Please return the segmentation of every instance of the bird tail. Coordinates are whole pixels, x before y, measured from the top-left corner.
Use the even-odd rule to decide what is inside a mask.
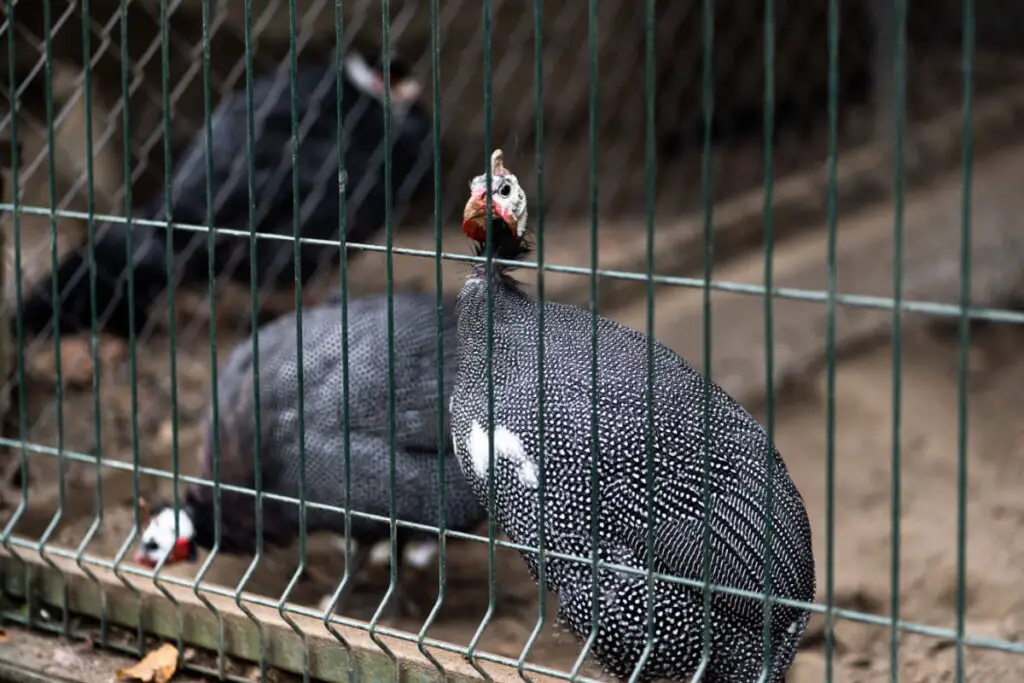
[[[26,333],[39,334],[59,319],[62,332],[76,332],[90,329],[93,315],[90,261],[96,265],[95,317],[97,328],[126,338],[133,329],[137,334],[148,321],[152,304],[167,286],[166,247],[155,230],[147,226],[131,225],[132,250],[129,255],[129,229],[122,222],[100,226],[92,243],[85,243],[68,253],[55,272],[32,288],[21,306]],[[134,316],[129,305],[128,272],[133,274]],[[56,278],[58,301],[54,302],[52,286]],[[147,210],[141,213],[147,217],[156,212]]]

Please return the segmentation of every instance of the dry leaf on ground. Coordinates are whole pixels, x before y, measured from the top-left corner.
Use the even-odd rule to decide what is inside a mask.
[[[147,654],[143,659],[133,666],[127,669],[118,670],[116,675],[118,683],[167,683],[173,676],[177,668],[178,652],[174,645],[164,644],[159,648]]]
[[[10,638],[9,634],[6,629],[0,628],[0,643],[7,642]]]

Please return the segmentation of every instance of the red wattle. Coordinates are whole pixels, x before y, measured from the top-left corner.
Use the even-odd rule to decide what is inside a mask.
[[[470,239],[478,242],[482,242],[486,240],[486,232],[483,225],[479,221],[470,219],[462,221],[462,227],[463,231]]]
[[[190,550],[190,543],[188,539],[184,538],[179,538],[175,543],[169,560],[172,562],[180,562],[188,559]]]

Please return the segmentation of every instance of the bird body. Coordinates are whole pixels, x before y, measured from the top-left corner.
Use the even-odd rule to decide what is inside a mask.
[[[272,235],[256,240],[256,286],[279,286],[295,279],[293,240],[279,239],[295,235],[296,196],[301,237],[337,241],[342,218],[340,192],[347,198],[346,241],[362,242],[383,227],[385,214],[384,171],[384,118],[381,78],[358,53],[347,54],[341,76],[341,121],[339,117],[338,69],[333,65],[308,65],[298,68],[294,81],[299,149],[292,150],[292,77],[287,65],[253,79],[252,95],[253,135],[252,159],[256,233]],[[168,286],[166,232],[155,227],[132,225],[132,249],[126,227],[120,223],[101,226],[95,243],[73,251],[58,268],[61,322],[66,329],[89,328],[90,297],[87,265],[91,253],[97,263],[100,302],[106,302],[106,328],[126,336],[131,328],[141,329],[153,300]],[[211,214],[215,228],[249,232],[250,219],[248,121],[249,100],[244,87],[225,96],[211,116],[208,159],[206,130],[199,131],[176,165],[172,181],[170,221],[205,226]],[[424,108],[415,101],[420,86],[414,79],[393,76],[391,156],[395,206],[405,205],[432,169],[431,126]],[[207,231],[175,229],[172,240],[176,263],[174,277],[182,282],[200,282],[210,273]],[[215,273],[247,286],[251,281],[250,242],[246,236],[220,233],[214,235],[213,256]],[[43,329],[53,315],[49,283],[45,283],[25,301],[25,322],[31,332]],[[338,247],[304,244],[301,250],[300,280],[305,283],[322,264],[338,260]],[[165,197],[162,193],[137,212],[140,219],[166,220]],[[134,267],[135,320],[130,322],[126,297],[126,271]],[[339,148],[344,150],[344,167],[339,165]],[[297,196],[293,184],[293,168],[297,179]]]
[[[339,190],[345,191],[348,201],[347,240],[361,242],[384,225],[384,120],[382,92],[373,85],[381,77],[354,52],[346,61],[341,80],[344,117],[339,130],[337,69],[332,65],[308,65],[296,71],[294,100],[297,106],[298,166],[292,160],[292,79],[287,66],[253,81],[254,179],[257,231],[286,236],[294,235],[293,168],[297,171],[300,222],[304,238],[336,239],[341,220]],[[202,224],[207,222],[207,183],[212,183],[215,226],[248,232],[249,204],[246,156],[248,98],[244,89],[229,94],[217,107],[211,122],[212,173],[208,175],[206,164],[206,137],[201,131],[178,166],[172,189],[174,221]],[[414,101],[419,86],[412,81],[413,90],[396,84],[393,96],[392,178],[396,196],[405,201],[432,169],[430,121],[422,107]],[[280,284],[294,278],[292,243],[285,240],[258,240],[256,267],[259,281]],[[226,234],[217,238],[216,257],[219,269],[243,284],[249,284],[249,241]],[[203,258],[185,260],[196,278],[206,276],[205,233],[175,232],[181,253],[198,252]],[[321,263],[324,246],[309,245],[303,248],[302,269],[308,278]],[[344,168],[339,166],[339,145],[344,151]],[[162,213],[162,200],[152,208],[155,215]],[[337,256],[337,248],[327,248],[330,255]]]
[[[590,636],[597,608],[597,636],[592,652],[612,676],[629,679],[646,649],[648,610],[653,610],[653,645],[639,679],[689,680],[701,663],[705,617],[702,588],[657,580],[651,602],[645,577],[606,567],[598,571],[596,590],[590,557],[643,572],[649,568],[672,577],[702,581],[706,553],[711,584],[758,593],[765,591],[765,560],[772,565],[771,595],[794,600],[812,600],[815,584],[810,528],[803,502],[778,454],[753,416],[670,349],[653,340],[653,378],[648,371],[648,337],[605,318],[597,317],[597,377],[591,385],[592,314],[554,302],[543,302],[544,328],[538,322],[538,305],[502,267],[495,263],[490,277],[483,263],[474,267],[457,299],[459,370],[452,398],[452,436],[460,462],[481,502],[487,499],[489,472],[495,476],[495,520],[514,543],[537,548],[543,528],[545,550],[578,557],[582,560],[546,559],[545,582],[559,597],[559,621],[583,641]],[[704,681],[732,683],[759,681],[763,662],[764,602],[717,591],[710,598],[711,657]],[[515,258],[525,251],[525,198],[516,180],[499,162],[494,170],[492,240],[497,258]],[[771,652],[766,681],[782,681],[808,622],[806,610],[774,604],[769,625]],[[487,187],[482,175],[474,180],[465,228],[468,235],[480,237],[482,196]],[[486,363],[488,288],[493,292],[492,367]],[[537,554],[523,550],[522,557],[535,580],[541,579]],[[771,539],[767,544],[764,520],[769,486],[772,490]],[[493,431],[488,429],[488,379],[493,377]],[[494,450],[494,470],[489,469],[489,442]],[[538,341],[543,333],[543,357],[538,358]],[[591,490],[592,466],[596,466],[596,487]],[[544,393],[537,378],[543,363]],[[649,534],[653,541],[653,557],[647,555]],[[596,434],[591,425],[596,410]]]
[[[344,386],[346,370],[341,341],[341,308],[334,304],[302,310],[302,349],[305,485],[305,501],[341,507],[388,518],[390,514],[390,463],[387,301],[383,293],[348,301],[348,472],[346,462]],[[446,528],[470,530],[484,515],[454,459],[446,433],[439,432],[438,354],[435,298],[422,293],[394,294],[394,390],[395,500],[397,520],[437,526],[441,515],[440,484],[444,480]],[[260,467],[262,491],[299,499],[301,475],[298,388],[299,365],[295,315],[289,315],[259,328],[259,364]],[[223,483],[250,488],[255,486],[256,410],[254,406],[254,365],[251,339],[234,349],[218,378],[219,431],[210,419],[202,456],[204,478],[212,478],[215,444]],[[220,547],[224,552],[245,553],[256,550],[256,502],[252,495],[222,489]],[[186,492],[184,511],[193,544],[209,549],[214,545],[216,521],[212,487],[190,484]],[[263,536],[270,544],[285,545],[300,534],[298,504],[266,498],[263,503]],[[163,517],[162,526],[152,524],[144,531],[138,560],[152,565],[179,543]],[[373,545],[389,537],[389,522],[351,516],[351,532],[362,562]],[[306,530],[345,534],[345,515],[327,510],[307,507]],[[447,401],[454,378],[454,319],[449,304],[444,331],[443,401]],[[398,527],[399,556],[414,541],[417,556],[429,560],[422,544],[436,545],[436,533]],[[443,466],[438,464],[439,433],[444,449]],[[158,508],[149,512],[155,520],[163,510]],[[346,501],[346,482],[350,483],[350,500]],[[181,547],[177,559],[190,555]]]

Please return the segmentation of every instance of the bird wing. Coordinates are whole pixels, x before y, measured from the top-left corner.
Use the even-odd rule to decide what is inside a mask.
[[[771,448],[766,436],[735,402],[713,394],[709,415],[719,434],[709,453],[710,479],[704,477],[703,439],[684,426],[700,423],[703,408],[693,406],[691,385],[683,391],[655,391],[654,498],[654,570],[681,578],[701,581],[704,577],[704,549],[711,547],[710,582],[754,593],[764,591],[764,497],[768,478],[761,468],[736,460],[735,453],[742,451],[756,456],[754,449]],[[602,451],[601,467],[602,509],[613,518],[614,538],[645,565],[647,550],[648,489],[646,482],[647,405],[645,393],[604,391],[598,394],[597,412],[601,419]],[[806,519],[792,503],[797,491],[787,479],[776,477],[771,559],[775,566],[772,593],[790,598],[811,599],[799,594],[806,549],[793,547]],[[554,423],[561,421],[588,426],[592,409],[588,375],[563,383],[551,404],[562,415],[554,416]],[[745,614],[759,612],[761,603],[748,598],[716,592],[714,602],[723,609]],[[562,476],[589,477],[590,457],[577,457],[574,472]],[[589,430],[584,430],[573,447],[580,456],[591,453]],[[706,530],[711,545],[704,544]],[[705,480],[709,486],[705,500]]]

